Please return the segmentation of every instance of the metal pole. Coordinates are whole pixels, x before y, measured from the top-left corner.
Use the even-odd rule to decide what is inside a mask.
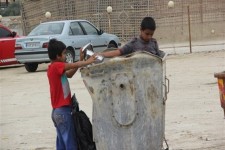
[[[201,23],[203,23],[203,0],[201,0],[200,3],[200,11],[201,19]]]
[[[190,53],[192,53],[192,49],[191,36],[191,29],[190,16],[190,12],[189,5],[187,6],[188,14],[188,22],[189,36],[189,43],[190,49]]]
[[[109,26],[109,33],[111,33],[111,22],[110,13],[108,13]]]
[[[98,4],[97,8],[98,14],[98,28],[100,29],[101,28],[100,25],[100,5],[99,7],[100,3],[99,0],[98,0]]]

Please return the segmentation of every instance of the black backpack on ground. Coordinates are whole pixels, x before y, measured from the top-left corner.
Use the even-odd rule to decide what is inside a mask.
[[[96,150],[95,141],[94,143],[93,138],[92,125],[89,119],[85,113],[81,110],[79,110],[79,105],[75,96],[75,93],[72,98],[73,108],[73,114],[75,129],[76,133],[76,137],[78,146],[78,150]]]

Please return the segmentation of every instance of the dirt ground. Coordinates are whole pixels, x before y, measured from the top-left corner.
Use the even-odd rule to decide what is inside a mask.
[[[220,72],[225,70],[225,51],[193,53],[189,54],[169,55],[166,62],[167,76],[170,80],[170,91],[168,97],[166,109],[165,133],[167,141],[171,150],[225,150],[225,121],[222,110],[220,106],[219,95],[217,84],[217,79],[213,77],[215,72]],[[0,144],[0,150],[55,150],[55,129],[50,117],[51,111],[48,80],[47,80],[46,71],[48,64],[41,64],[37,72],[28,74],[22,65],[14,67],[6,67],[0,68]],[[92,113],[92,101],[84,85],[79,72],[70,80],[71,91],[76,93],[81,109],[85,111],[90,118]]]

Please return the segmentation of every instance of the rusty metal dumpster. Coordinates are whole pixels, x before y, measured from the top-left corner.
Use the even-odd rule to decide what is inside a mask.
[[[100,64],[91,65],[80,70],[84,82],[90,94],[93,101],[93,112],[92,117],[94,142],[96,142],[96,148],[99,150],[161,150],[163,146],[164,133],[165,127],[165,101],[167,97],[167,93],[165,73],[165,57],[161,58],[146,52],[137,52],[127,56],[113,58]]]
[[[216,77],[218,80],[218,84],[220,99],[222,109],[223,107],[224,115],[224,119],[225,117],[225,71],[222,72],[213,74],[215,75],[213,76]]]

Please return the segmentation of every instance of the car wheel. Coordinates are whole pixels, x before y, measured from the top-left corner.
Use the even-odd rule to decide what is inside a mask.
[[[107,48],[107,49],[102,52],[112,51],[117,49],[117,46],[115,45],[116,44],[110,43]]]
[[[108,45],[108,48],[117,48],[117,46],[115,44],[111,43]]]
[[[73,63],[74,61],[74,57],[75,57],[73,52],[70,50],[66,50],[66,62],[69,63]]]
[[[25,64],[25,67],[28,72],[35,72],[36,71],[38,67],[38,63],[29,63]]]

